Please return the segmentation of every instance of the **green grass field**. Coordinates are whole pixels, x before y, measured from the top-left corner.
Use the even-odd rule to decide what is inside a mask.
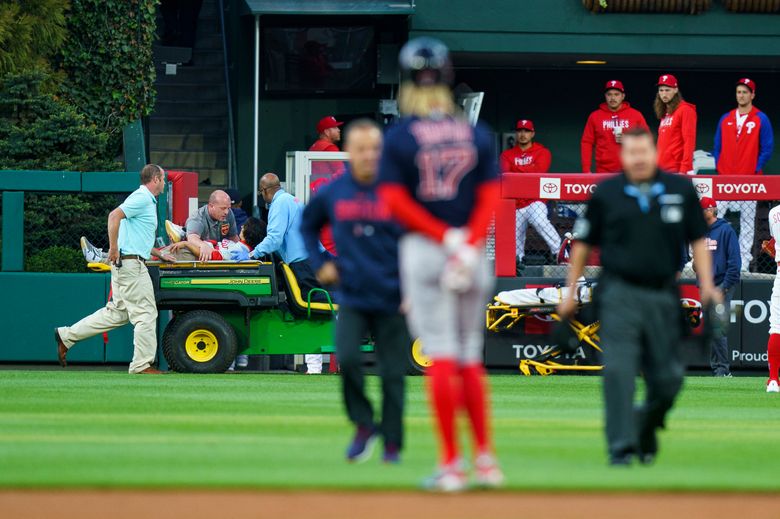
[[[130,376],[119,372],[59,371],[0,371],[0,486],[5,487],[355,488],[410,489],[435,466],[436,450],[420,376],[408,379],[407,446],[401,466],[382,466],[378,448],[373,460],[359,466],[346,465],[342,456],[351,432],[340,403],[338,376],[311,377],[290,375]],[[780,455],[780,395],[765,395],[763,378],[688,378],[682,396],[661,439],[662,455],[655,466],[613,470],[606,467],[602,431],[602,411],[599,377],[547,377],[495,376],[491,377],[496,445],[511,488],[526,490],[780,490],[777,474]],[[376,379],[370,381],[376,395]]]

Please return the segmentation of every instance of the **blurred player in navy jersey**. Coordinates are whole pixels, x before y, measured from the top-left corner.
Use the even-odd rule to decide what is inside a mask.
[[[379,193],[407,231],[400,241],[399,254],[402,293],[408,312],[408,321],[411,332],[420,338],[425,352],[433,361],[427,372],[427,382],[441,446],[440,468],[424,484],[427,489],[442,491],[458,491],[466,488],[468,481],[456,440],[456,416],[463,410],[467,415],[473,432],[475,484],[485,487],[497,487],[503,483],[504,477],[496,462],[489,427],[487,383],[483,366],[483,308],[492,284],[484,252],[486,230],[499,194],[498,170],[491,134],[482,126],[473,127],[457,113],[450,85],[453,74],[448,49],[439,40],[417,37],[401,49],[399,60],[405,78],[399,94],[399,108],[404,117],[387,132],[381,160]]]

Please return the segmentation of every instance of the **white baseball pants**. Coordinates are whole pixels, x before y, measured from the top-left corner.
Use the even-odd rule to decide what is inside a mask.
[[[547,208],[544,203],[537,201],[526,207],[522,208],[516,210],[516,253],[520,261],[523,260],[525,253],[526,234],[529,222],[545,241],[550,249],[551,253],[555,256],[558,254],[561,244],[561,239],[558,233],[547,217]]]

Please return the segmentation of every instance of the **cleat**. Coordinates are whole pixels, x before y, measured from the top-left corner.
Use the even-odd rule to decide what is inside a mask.
[[[468,482],[465,474],[459,462],[455,461],[448,465],[439,468],[436,473],[424,480],[421,485],[422,489],[433,492],[452,493],[460,492],[466,490]]]
[[[171,243],[176,243],[183,240],[185,237],[184,228],[174,223],[169,220],[165,220],[165,226],[166,232],[169,238]]]
[[[235,360],[235,367],[238,368],[244,368],[248,367],[249,359],[248,360],[248,355],[238,355]]]
[[[500,468],[496,459],[492,454],[480,454],[475,461],[475,483],[477,487],[488,489],[492,489],[499,488],[504,485],[505,479],[504,475]]]
[[[770,380],[767,385],[766,388],[766,392],[769,393],[780,393],[780,385],[779,385],[777,380]]]
[[[386,444],[384,450],[382,461],[386,464],[400,464],[400,450],[398,446],[394,444]]]
[[[366,461],[371,457],[377,438],[376,430],[372,427],[370,428],[358,425],[356,433],[347,451],[347,461],[351,463],[361,463]]]
[[[629,454],[625,454],[623,455],[616,455],[610,456],[609,463],[610,467],[631,467],[633,455]]]
[[[101,249],[95,246],[88,241],[83,235],[80,239],[80,247],[87,263],[106,263],[108,255]]]

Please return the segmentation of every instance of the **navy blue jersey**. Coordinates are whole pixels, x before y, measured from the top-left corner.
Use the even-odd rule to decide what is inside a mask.
[[[316,272],[325,261],[319,250],[319,236],[321,228],[326,224],[330,224],[338,255],[335,259],[340,277],[337,297],[340,304],[360,310],[393,313],[398,312],[400,305],[400,290],[397,243],[402,231],[400,227],[393,219],[389,208],[377,197],[375,184],[367,186],[357,183],[348,171],[335,180],[320,189],[304,209],[301,230],[309,255],[309,260]]]
[[[473,127],[464,119],[447,116],[439,119],[411,117],[402,119],[387,131],[380,164],[379,183],[397,184],[406,188],[413,198],[435,217],[452,227],[461,227],[466,225],[476,203],[477,189],[482,183],[498,179],[498,170],[492,135],[483,125]]]

